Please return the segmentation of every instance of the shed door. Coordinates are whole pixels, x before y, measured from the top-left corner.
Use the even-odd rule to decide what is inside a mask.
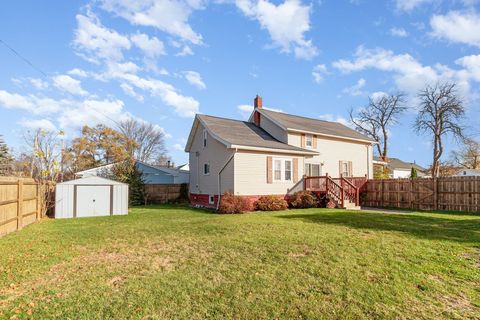
[[[103,216],[110,215],[111,211],[111,187],[103,185],[101,186],[93,186],[91,185],[87,186],[77,185],[76,204],[77,202],[76,215],[78,217]]]

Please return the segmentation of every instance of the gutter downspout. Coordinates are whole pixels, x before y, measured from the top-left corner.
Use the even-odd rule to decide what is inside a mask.
[[[234,157],[237,151],[237,149],[234,149],[234,152],[222,167],[219,172],[218,175],[218,197],[217,201],[216,210],[220,209],[219,208],[220,201],[221,195],[221,174],[223,171]]]

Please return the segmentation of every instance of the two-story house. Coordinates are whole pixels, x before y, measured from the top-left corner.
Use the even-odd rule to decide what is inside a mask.
[[[197,205],[215,207],[223,193],[228,192],[254,200],[263,195],[277,195],[283,197],[306,188],[305,177],[330,177],[331,182],[319,181],[315,183],[327,186],[351,187],[348,182],[337,180],[343,177],[373,177],[373,140],[348,127],[336,122],[330,122],[272,111],[262,108],[262,99],[258,95],[254,101],[254,109],[248,122],[198,114],[195,118],[185,149],[190,158],[190,183],[189,188],[191,204]]]

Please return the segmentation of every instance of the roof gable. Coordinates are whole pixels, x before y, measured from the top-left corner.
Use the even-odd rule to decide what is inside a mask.
[[[236,120],[211,116],[205,115],[197,115],[194,122],[185,150],[189,152],[196,132],[201,125],[205,128],[212,137],[229,148],[247,149],[248,147],[253,148],[259,148],[272,151],[279,150],[293,153],[314,154],[318,152],[307,150],[286,144],[277,140],[263,129],[250,122]]]
[[[337,137],[360,141],[368,143],[376,143],[373,139],[354,130],[340,123],[321,120],[283,113],[265,109],[255,109],[258,111],[264,116],[271,120],[281,128],[288,131],[295,131],[316,134],[322,136]]]

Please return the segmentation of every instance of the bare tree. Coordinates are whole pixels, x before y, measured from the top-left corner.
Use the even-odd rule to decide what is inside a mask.
[[[443,138],[448,135],[452,135],[456,138],[463,138],[463,129],[461,121],[465,113],[465,109],[462,101],[457,92],[455,83],[446,82],[444,83],[438,83],[434,86],[427,85],[424,89],[419,92],[418,97],[420,99],[419,108],[419,112],[416,119],[414,127],[417,133],[427,133],[432,135],[433,149],[432,176],[439,177],[440,160],[444,151],[443,142]]]
[[[355,115],[353,109],[350,112],[350,121],[354,124],[356,129],[366,135],[378,142],[377,147],[378,154],[382,159],[386,159],[388,155],[388,131],[389,127],[397,123],[397,117],[405,111],[405,93],[399,93],[391,95],[383,95],[377,98],[369,97],[369,104],[356,113]]]
[[[42,211],[42,217],[54,205],[53,200],[53,188],[54,182],[58,181],[61,173],[61,169],[63,137],[63,132],[59,132],[47,131],[42,129],[38,129],[33,132],[28,132],[24,137],[27,144],[31,149],[31,153],[30,157],[31,163],[30,172],[30,176],[36,180],[43,195],[40,199],[40,203]]]
[[[128,138],[133,140],[137,144],[134,149],[129,151],[136,160],[149,163],[153,161],[160,156],[166,154],[164,140],[165,136],[162,130],[157,126],[150,123],[144,122],[132,118],[121,122],[118,125],[118,130]]]
[[[465,138],[463,144],[459,150],[453,151],[451,155],[452,161],[456,164],[468,169],[480,169],[480,143],[470,138]]]

